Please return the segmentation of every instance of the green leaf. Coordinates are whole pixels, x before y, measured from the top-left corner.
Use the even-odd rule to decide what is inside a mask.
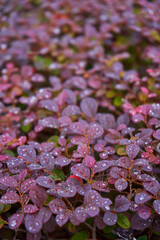
[[[75,225],[73,225],[70,221],[68,224],[68,228],[69,232],[75,232]]]
[[[11,156],[12,157],[16,156],[15,155],[15,153],[11,150],[7,150],[9,149],[6,150],[3,152]]]
[[[8,211],[9,209],[10,211],[11,205],[7,204],[5,204],[2,211],[0,212],[4,212],[3,213]]]
[[[83,230],[85,231],[81,231],[75,234],[71,239],[72,240],[88,240],[88,235],[87,231]]]
[[[30,123],[24,126],[23,122],[21,122],[21,130],[26,133],[28,133],[32,128],[32,123]]]
[[[65,176],[63,171],[55,167],[54,168],[52,171],[52,175],[49,176],[54,180],[65,180]]]
[[[55,198],[53,196],[49,195],[48,194],[45,202],[45,205],[48,206],[49,202],[53,200]]]
[[[35,56],[33,60],[36,68],[39,70],[50,70],[49,67],[51,63],[52,65],[52,61],[53,62],[51,58],[44,57],[40,56],[36,55],[38,56]]]
[[[117,154],[121,156],[126,155],[126,149],[124,147],[120,147],[119,149],[118,147]]]
[[[109,233],[116,227],[114,226],[106,226],[103,230],[105,234]]]
[[[55,135],[53,136],[52,136],[46,141],[49,142],[53,142],[58,145],[59,136]]]
[[[5,222],[5,221],[2,220],[4,219],[0,219],[0,229],[4,226]]]
[[[121,97],[120,96],[116,96],[118,97],[115,97],[113,102],[114,106],[119,107],[121,106],[123,102]]]
[[[112,98],[116,96],[116,92],[112,90],[108,91],[106,93],[106,98]]]
[[[105,235],[107,238],[108,239],[117,239],[117,235],[111,232],[107,233],[105,233]]]
[[[147,236],[145,235],[138,237],[137,240],[147,240]]]
[[[0,202],[0,214],[2,212],[4,208],[4,204],[1,204]]]
[[[128,218],[126,218],[128,217],[122,214],[118,214],[118,217],[117,222],[121,227],[126,229],[130,227],[130,223]]]

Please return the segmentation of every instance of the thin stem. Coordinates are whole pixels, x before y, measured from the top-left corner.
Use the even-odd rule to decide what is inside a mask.
[[[96,240],[96,225],[94,220],[94,226],[92,230],[92,239],[95,240]]]

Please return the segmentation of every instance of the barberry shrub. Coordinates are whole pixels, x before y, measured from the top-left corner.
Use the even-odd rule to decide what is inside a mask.
[[[51,239],[97,239],[158,240],[160,233],[160,117],[160,32],[160,5],[159,0],[152,1],[142,0],[93,0],[84,0],[80,1],[70,0],[15,0],[1,2],[0,50],[0,168],[0,239],[26,239],[30,240]]]

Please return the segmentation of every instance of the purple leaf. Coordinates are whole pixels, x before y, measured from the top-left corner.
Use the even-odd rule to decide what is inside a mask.
[[[59,213],[56,217],[55,219],[57,224],[61,227],[68,221],[68,213],[66,212],[62,213]]]
[[[47,171],[52,171],[54,167],[55,161],[53,155],[50,153],[43,153],[39,155],[39,160],[42,166],[46,168]]]
[[[36,158],[36,153],[35,149],[30,146],[26,145],[21,145],[23,146],[19,146],[17,149],[17,153],[26,160],[30,162],[34,162],[34,161]]]
[[[129,209],[133,212],[137,212],[138,207],[138,203],[137,205],[134,201],[131,201],[130,204],[130,208]]]
[[[58,120],[53,117],[45,117],[47,118],[40,119],[38,122],[39,125],[44,127],[53,128],[58,128],[59,126]]]
[[[105,213],[103,217],[103,218],[104,224],[105,222],[108,226],[112,226],[116,224],[117,220],[117,214],[115,213],[113,213],[109,211],[105,212]]]
[[[104,113],[106,114],[102,113],[98,113],[96,116],[96,118],[102,127],[106,130],[110,128],[114,128],[113,129],[115,128],[115,119],[114,115],[107,113],[108,114]]]
[[[121,169],[117,167],[112,167],[110,171],[110,176],[114,178],[120,178],[122,176],[124,178],[126,178],[128,174],[128,173],[127,169]]]
[[[151,211],[149,207],[145,205],[140,205],[138,208],[138,213],[139,217],[145,220],[147,220],[151,215]]]
[[[151,198],[151,196],[146,192],[143,192],[136,194],[135,198],[135,202],[138,204],[142,204],[150,200]]]
[[[123,114],[119,116],[117,120],[117,126],[122,125],[120,124],[125,124],[127,127],[130,121],[129,116],[128,114]]]
[[[55,99],[55,100],[59,107],[60,106],[61,107],[65,105],[63,104],[65,104],[68,97],[68,93],[66,91],[62,91],[62,92],[58,94],[58,95]]]
[[[73,132],[78,134],[85,135],[86,133],[86,128],[82,123],[78,122],[75,122],[71,124],[70,127]]]
[[[43,75],[38,73],[36,73],[32,75],[31,80],[32,82],[36,82],[40,83],[45,81],[45,79]]]
[[[94,123],[90,125],[88,131],[87,130],[88,135],[88,139],[92,139],[90,140],[98,138],[102,136],[104,132],[103,128],[98,124],[96,123]]]
[[[86,166],[92,168],[93,167],[95,163],[95,159],[91,156],[87,155],[84,159],[83,161]]]
[[[98,105],[97,101],[92,98],[88,97],[86,99],[85,97],[82,101],[81,100],[80,107],[82,111],[86,116],[90,118],[94,118],[97,112],[98,106]]]
[[[30,204],[26,204],[28,205],[25,205],[23,209],[24,213],[33,213],[38,211],[38,209],[36,205]]]
[[[142,114],[138,113],[132,116],[132,120],[134,123],[138,123],[142,121],[144,121],[144,116]]]
[[[47,222],[43,224],[43,227],[44,231],[45,231],[49,233],[53,232],[57,226],[56,225],[55,219],[53,215],[52,215],[48,221]]]
[[[159,182],[155,179],[150,182],[144,182],[142,183],[144,187],[146,190],[154,195],[158,195],[157,194],[160,189],[160,185]]]
[[[82,187],[83,186],[78,187],[77,191],[80,195],[85,196],[86,192],[91,190],[91,185],[90,184],[86,184]]]
[[[10,217],[8,222],[9,224],[9,228],[14,230],[15,229],[19,228],[23,220],[24,216],[24,214],[20,214],[16,213],[14,214]]]
[[[26,169],[24,170],[23,170],[19,173],[18,177],[18,181],[21,182],[22,181],[27,177],[28,173]]]
[[[149,218],[146,220],[143,219],[138,216],[138,213],[135,213],[132,217],[130,223],[131,223],[131,227],[135,230],[145,230],[143,229],[147,228],[152,224],[153,220],[152,218]]]
[[[25,219],[25,226],[27,231],[34,234],[37,233],[41,230],[42,226],[42,221],[38,214],[39,213],[35,213],[31,214],[26,214]]]
[[[75,186],[69,186],[64,182],[60,182],[62,183],[58,183],[55,188],[57,194],[62,197],[68,197],[66,198],[73,197],[74,197],[76,193],[77,190]],[[47,191],[48,193],[50,192],[48,191]]]
[[[85,144],[86,146],[87,142],[87,139],[85,137],[81,136],[75,136],[77,137],[73,137],[71,140],[71,143],[75,145]]]
[[[131,161],[128,157],[124,156],[125,157],[121,157],[118,159],[118,163],[121,167],[126,168],[128,169],[131,165]]]
[[[139,134],[139,138],[143,140],[144,140],[151,136],[153,132],[153,130],[151,129],[143,129],[141,133]]]
[[[57,198],[55,199],[50,202],[49,203],[48,205],[51,211],[55,214],[57,214],[61,212],[66,212],[67,208],[67,207],[64,201],[60,199]]]
[[[75,215],[79,222],[85,222],[86,218],[87,220],[87,216],[86,209],[82,206],[80,206],[76,208],[75,211]]]
[[[116,180],[114,186],[115,184],[115,188],[120,192],[124,190],[128,187],[128,183],[124,178],[120,178]]]
[[[43,223],[45,223],[49,220],[52,215],[52,214],[51,210],[47,207],[42,207],[39,212],[38,215],[39,213],[40,218],[41,218]]]
[[[102,201],[102,197],[101,196],[98,192],[94,190],[89,190],[91,191],[87,191],[84,197],[84,204],[87,204],[87,206],[90,205],[101,206]]]
[[[81,114],[80,108],[78,106],[74,105],[71,105],[67,106],[64,110],[63,108],[62,115],[63,116],[68,116],[69,118],[69,116]]]
[[[71,163],[71,159],[69,159],[63,156],[61,156],[55,159],[55,164],[60,166],[63,167],[69,165]]]
[[[77,219],[74,212],[72,211],[70,211],[69,214],[69,219],[71,223],[75,226],[78,226],[80,223]]]
[[[101,172],[107,169],[111,166],[112,166],[112,162],[111,161],[103,160],[102,161],[96,162],[93,168],[93,174],[98,173],[96,172]]]
[[[40,107],[41,107],[53,112],[58,112],[59,110],[59,108],[57,104],[54,99],[50,100],[42,100],[40,103]]]
[[[35,234],[33,234],[29,232],[27,232],[26,239],[29,240],[40,240],[41,238],[41,231]]]
[[[1,198],[0,202],[4,204],[12,204],[17,202],[20,201],[20,196],[15,192],[11,192],[4,194]]]
[[[61,127],[65,127],[70,125],[72,122],[70,118],[66,116],[58,118],[58,121]]]
[[[40,165],[36,163],[31,163],[33,164],[30,164],[27,166],[31,171],[43,169],[44,168]]]
[[[15,168],[21,165],[23,166],[25,162],[26,161],[21,158],[20,157],[16,158],[13,157],[12,159],[7,162],[8,169],[9,168]]]
[[[160,129],[159,129],[153,133],[153,137],[159,140],[160,140]]]
[[[160,200],[154,200],[153,205],[156,212],[160,215]]]
[[[42,186],[46,188],[54,188],[55,184],[55,183],[50,177],[46,176],[41,176],[37,178],[36,181],[40,186]]]
[[[110,190],[107,182],[103,181],[95,181],[94,183],[93,181],[92,188],[93,188],[99,191],[104,192],[110,192]]]
[[[146,182],[154,180],[153,179],[150,175],[144,174],[139,174],[141,175],[137,175],[137,179],[143,182]]]
[[[78,158],[76,157],[80,158],[78,157],[84,157],[88,152],[87,145],[85,144],[79,144],[77,150],[77,152],[73,153],[73,157]]]
[[[9,187],[13,187],[16,188],[17,186],[17,180],[12,176],[6,176],[1,178],[0,179],[0,183],[4,185],[5,186]]]
[[[140,150],[139,146],[135,144],[129,144],[131,145],[127,145],[126,150],[128,156],[133,159],[137,156]]]
[[[74,175],[78,176],[83,179],[88,180],[90,177],[90,169],[86,167],[81,163],[77,164],[75,164],[75,165],[71,167],[71,171]]]
[[[36,183],[35,179],[29,178],[31,179],[27,179],[22,183],[20,188],[22,193],[25,193],[31,189],[36,185]]]
[[[29,195],[31,200],[37,207],[41,207],[45,202],[46,200],[47,194],[44,188],[41,187],[36,185],[36,186],[29,191]]]
[[[112,201],[108,198],[102,198],[101,204],[100,207],[105,211],[106,211],[110,210],[110,206],[108,206],[112,204]]]
[[[86,207],[86,211],[87,213],[90,217],[94,217],[98,215],[99,213],[99,207],[92,205],[90,205]]]
[[[118,212],[118,213],[127,211],[129,209],[130,203],[129,201],[126,197],[122,195],[118,195],[115,199],[115,211]]]
[[[106,225],[103,220],[103,216],[104,216],[102,212],[101,212],[95,217],[95,221],[94,219],[97,228],[100,230],[102,230]]]

